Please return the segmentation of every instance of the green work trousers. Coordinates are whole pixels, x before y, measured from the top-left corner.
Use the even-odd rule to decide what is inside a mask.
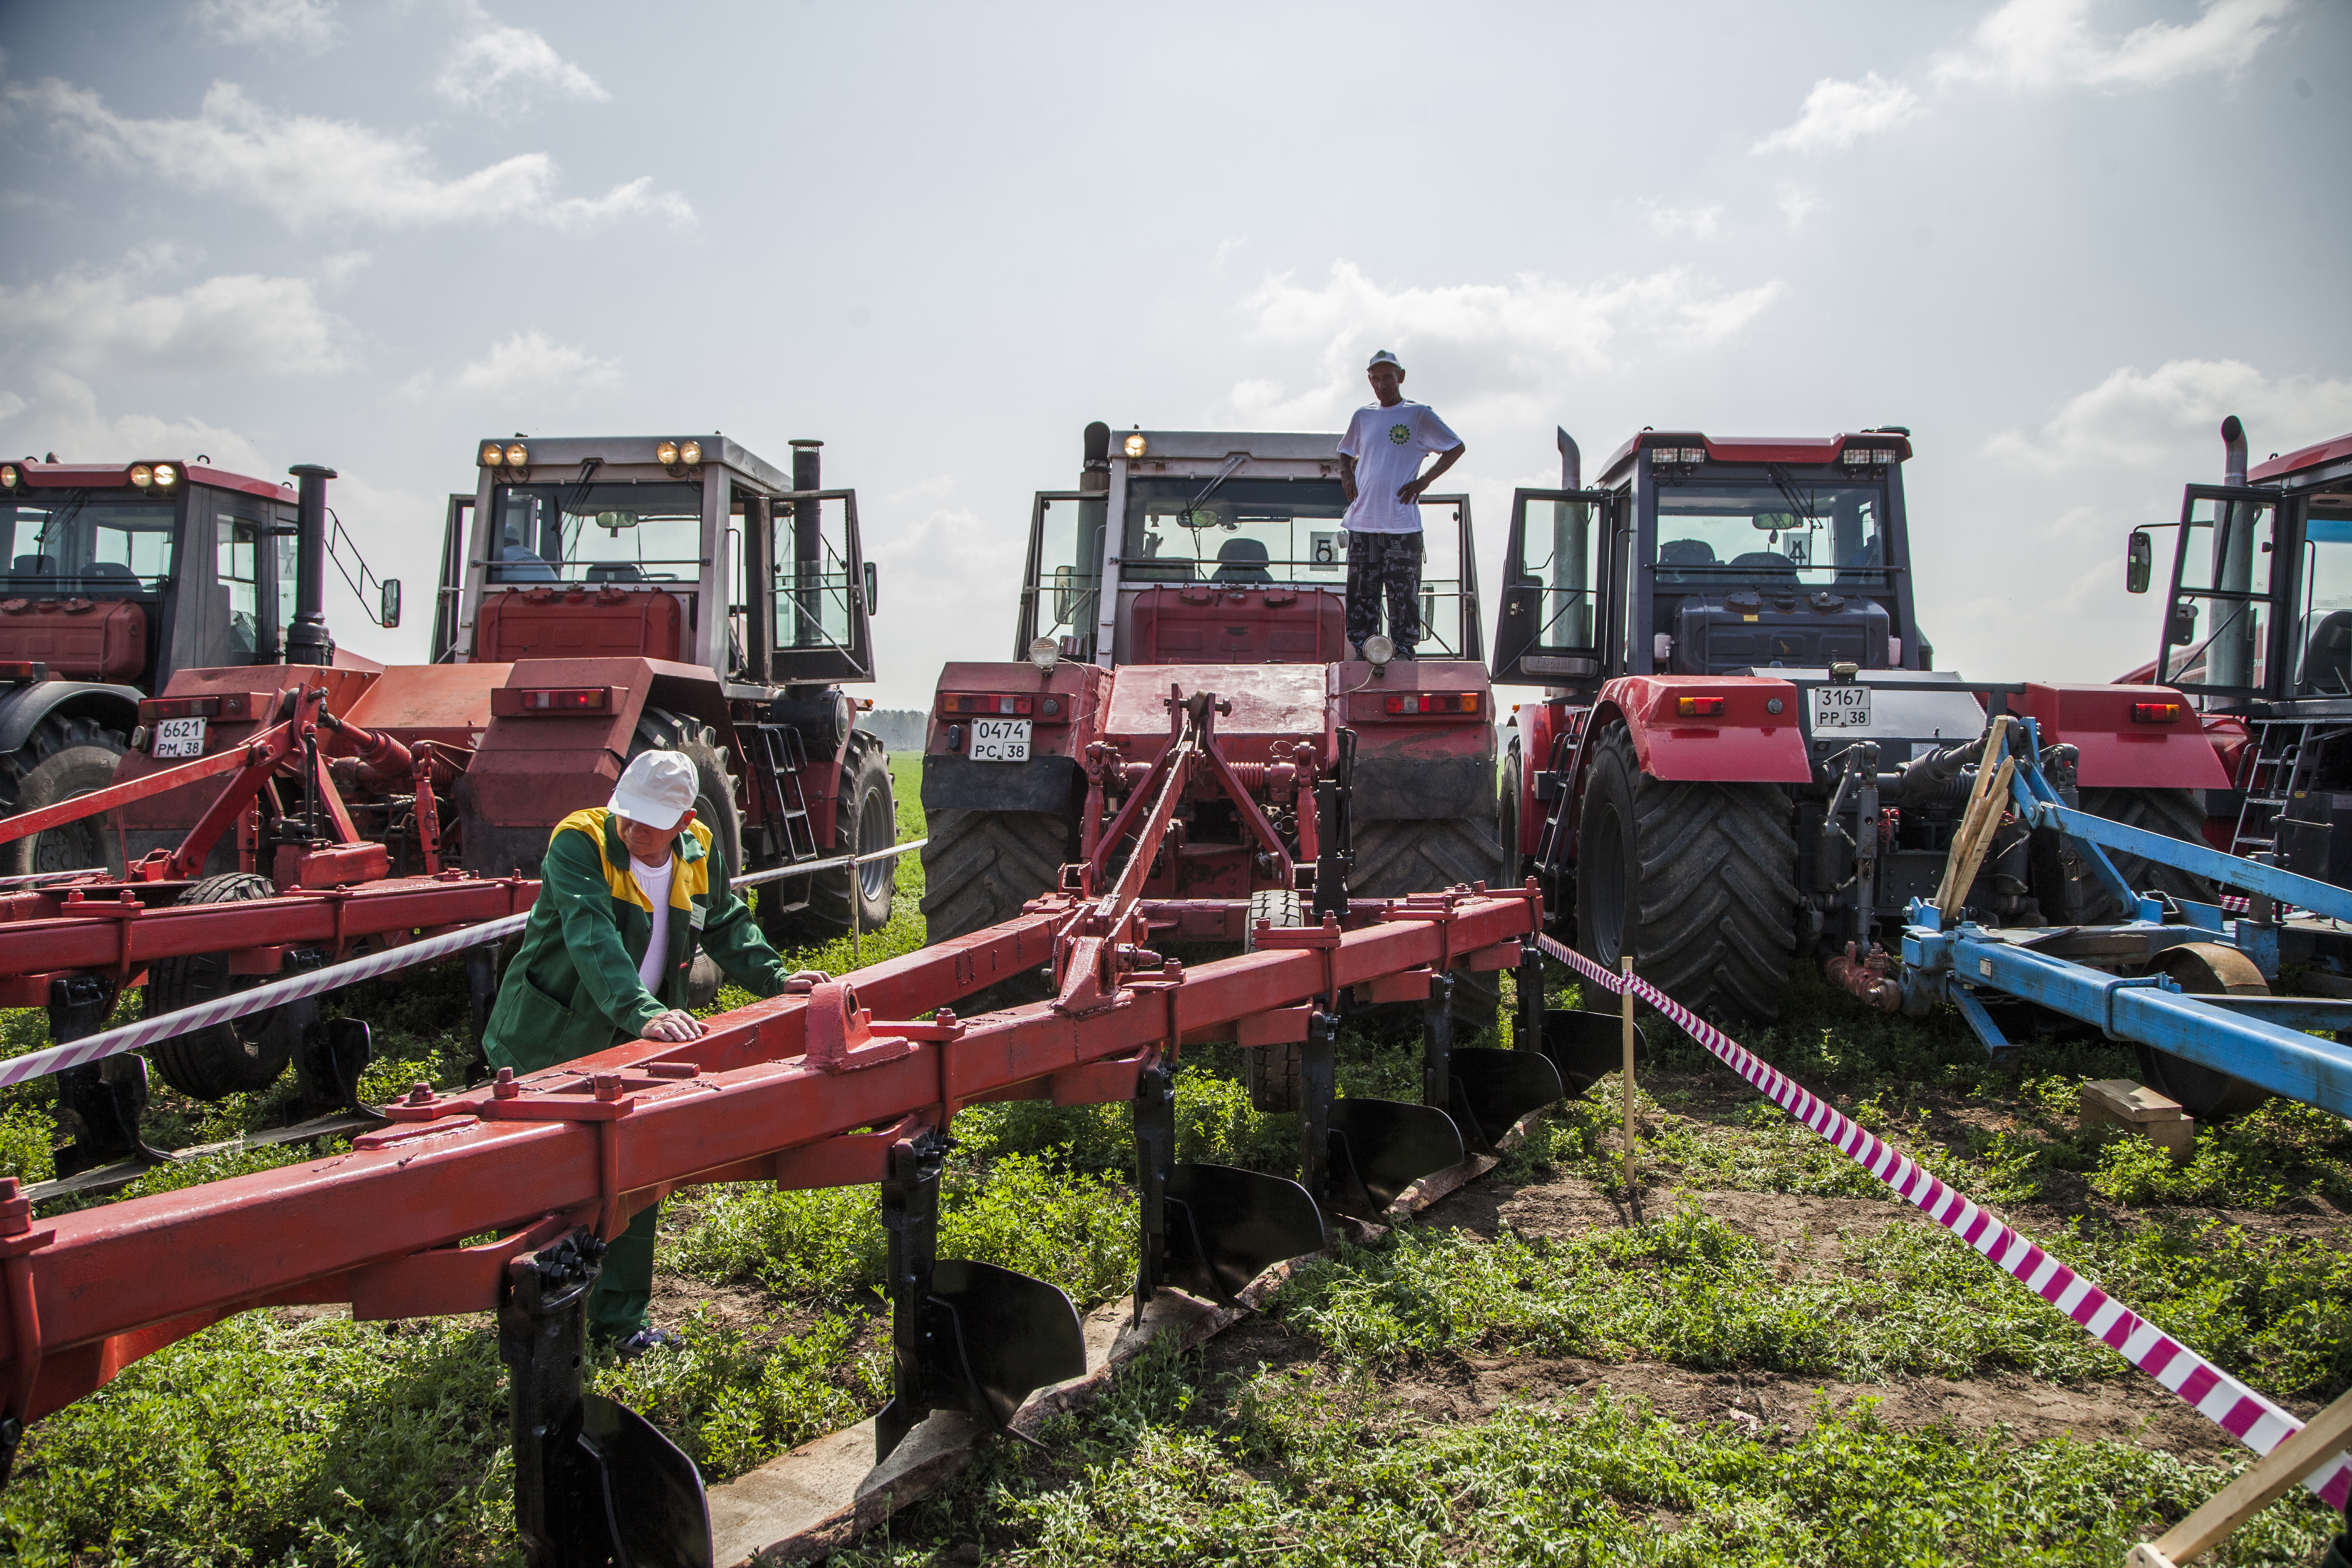
[[[657,1219],[661,1205],[657,1203],[638,1212],[619,1237],[613,1238],[603,1259],[603,1270],[586,1308],[591,1331],[598,1338],[621,1341],[648,1326]]]

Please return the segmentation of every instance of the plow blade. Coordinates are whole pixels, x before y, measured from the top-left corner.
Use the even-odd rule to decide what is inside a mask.
[[[1319,1207],[1298,1183],[1255,1172],[1219,1165],[1192,1163],[1176,1165],[1167,1189],[1170,1283],[1224,1305],[1236,1305],[1237,1294],[1266,1268],[1288,1258],[1322,1250],[1328,1241]]]
[[[1032,1391],[1084,1375],[1087,1367],[1080,1319],[1067,1295],[1048,1282],[1001,1267],[971,1260],[941,1259],[933,1266],[931,1288],[925,1300],[922,1363],[917,1400],[896,1397],[877,1418],[877,1458],[885,1458],[918,1420],[933,1409],[963,1409],[992,1430],[1010,1434],[1010,1420]]]
[[[1475,1122],[1479,1141],[1490,1148],[1525,1115],[1564,1098],[1563,1073],[1545,1052],[1484,1047],[1457,1047],[1451,1053],[1450,1076],[1457,1106]]]
[[[1552,1060],[1568,1092],[1580,1093],[1602,1078],[1620,1070],[1622,1065],[1622,1019],[1620,1014],[1552,1008],[1545,1014],[1543,1053]],[[1635,1026],[1637,1049],[1648,1045],[1638,1020]]]
[[[1449,1114],[1434,1107],[1370,1099],[1348,1098],[1332,1101],[1328,1123],[1330,1184],[1334,1208],[1367,1218],[1377,1216],[1418,1179],[1463,1162],[1466,1154],[1461,1132]]]
[[[643,1416],[628,1407],[592,1392],[583,1394],[582,1428],[577,1440],[584,1485],[572,1503],[590,1539],[581,1563],[613,1563],[617,1568],[712,1568],[714,1554],[707,1497],[697,1466]]]

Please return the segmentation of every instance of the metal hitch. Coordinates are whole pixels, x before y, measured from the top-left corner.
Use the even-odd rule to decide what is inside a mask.
[[[1606,1076],[1619,1071],[1622,1065],[1622,1019],[1620,1014],[1554,1008],[1546,1012],[1542,1049],[1556,1068],[1567,1092],[1579,1094]],[[1641,1020],[1635,1022],[1637,1047],[1645,1050],[1648,1045]]]
[[[1482,1152],[1494,1152],[1496,1142],[1526,1114],[1564,1098],[1563,1077],[1550,1058],[1540,1051],[1465,1047],[1452,1052],[1452,1081],[1457,1115],[1466,1142],[1474,1134]]]
[[[1174,1163],[1173,1093],[1171,1078],[1164,1065],[1140,1070],[1133,1106],[1141,1243],[1133,1321],[1139,1324],[1146,1306],[1160,1288],[1172,1285],[1230,1308],[1239,1308],[1238,1293],[1267,1268],[1287,1258],[1322,1250],[1327,1239],[1320,1209],[1302,1185],[1273,1175],[1219,1165]]]
[[[1009,1422],[1029,1394],[1037,1388],[1081,1376],[1087,1371],[1082,1329],[1076,1307],[1057,1287],[1015,1271],[976,1261],[939,1259],[936,1255],[940,1166],[953,1141],[933,1129],[893,1145],[882,1193],[892,1311],[893,1397],[877,1417],[877,1463],[887,1458],[916,1424],[935,1409],[961,1409],[995,1432],[1017,1437]]]
[[[583,1388],[585,1305],[598,1278],[604,1244],[584,1229],[509,1264],[499,1316],[500,1357],[509,1370],[517,1524],[531,1568],[709,1568],[714,1555],[707,1498],[696,1465],[639,1414]]]
[[[1460,1163],[1466,1157],[1461,1130],[1444,1110],[1430,1106],[1350,1097],[1331,1103],[1328,1125],[1330,1205],[1339,1212],[1365,1219],[1375,1219],[1416,1180]]]

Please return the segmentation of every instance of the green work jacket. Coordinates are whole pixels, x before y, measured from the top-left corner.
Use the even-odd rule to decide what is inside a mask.
[[[663,1011],[687,1006],[688,973],[698,949],[708,953],[729,977],[761,997],[779,994],[790,973],[761,932],[743,898],[733,890],[707,826],[698,821],[676,838],[666,957],[658,996],[643,986],[638,969],[652,937],[652,907],[629,868],[629,857],[605,808],[577,811],[556,826],[542,864],[541,881],[518,952],[509,963],[484,1036],[484,1051],[492,1066],[531,1071],[606,1049],[619,1040],[638,1038],[645,1025]]]

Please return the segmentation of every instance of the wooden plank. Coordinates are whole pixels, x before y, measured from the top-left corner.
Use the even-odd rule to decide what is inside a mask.
[[[2168,1568],[2189,1563],[2226,1539],[2234,1531],[2300,1481],[2332,1460],[2352,1435],[2352,1394],[2345,1394],[2151,1544],[2137,1545],[2126,1560],[2126,1568]]]

